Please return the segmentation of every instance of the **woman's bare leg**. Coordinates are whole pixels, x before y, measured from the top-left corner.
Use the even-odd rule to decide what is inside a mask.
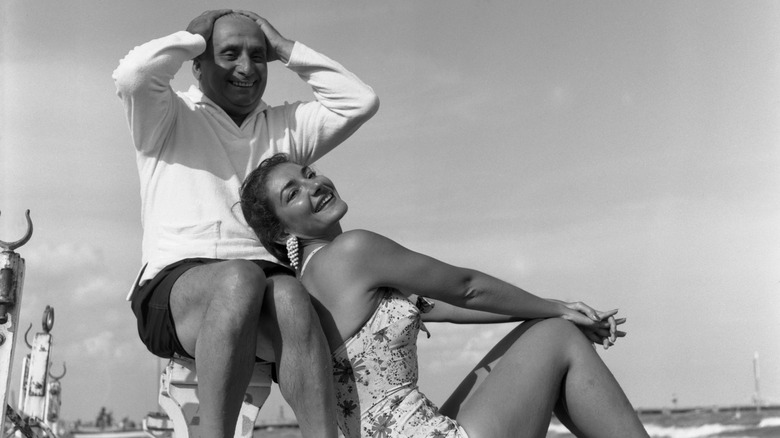
[[[545,437],[553,409],[565,405],[564,418],[581,437],[648,437],[633,408],[617,382],[590,343],[574,325],[561,319],[548,319],[521,326],[514,330],[492,350],[442,407],[442,413],[455,416],[472,438],[489,437]],[[498,357],[502,358],[491,366]]]

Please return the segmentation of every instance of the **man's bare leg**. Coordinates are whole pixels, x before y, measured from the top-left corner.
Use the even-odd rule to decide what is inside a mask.
[[[276,359],[280,369],[279,378],[281,392],[296,413],[304,437],[336,437],[335,400],[331,381],[329,352],[318,320],[314,314],[307,292],[294,277],[275,276],[268,281],[259,266],[247,261],[235,260],[196,267],[186,272],[174,285],[170,301],[178,336],[183,346],[196,360],[199,383],[201,426],[205,437],[232,437],[245,391],[250,379],[256,354],[263,358]]]
[[[178,337],[185,350],[195,357],[198,376],[202,438],[232,438],[243,398],[253,370],[258,322],[267,281],[261,268],[250,262],[236,260],[200,266],[190,269],[177,280],[171,292],[170,303]]]
[[[306,289],[293,277],[282,275],[274,275],[268,279],[261,317],[261,325],[258,355],[263,357],[262,351],[264,334],[275,333],[272,339],[276,360],[280,390],[284,398],[291,406],[296,414],[303,437],[337,437],[336,402],[332,379],[332,368],[329,348],[318,318]]]

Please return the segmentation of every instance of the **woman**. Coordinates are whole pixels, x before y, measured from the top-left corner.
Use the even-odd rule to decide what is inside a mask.
[[[455,267],[409,250],[380,235],[363,230],[343,232],[339,222],[348,210],[331,181],[308,168],[293,163],[282,153],[265,160],[245,181],[241,190],[241,207],[248,224],[255,230],[264,246],[276,257],[292,265],[315,302],[333,357],[340,427],[346,437],[544,437],[553,411],[578,436],[603,437],[648,437],[621,388],[590,344],[597,341],[607,347],[625,333],[616,330],[615,312],[598,312],[583,304],[543,299],[475,270]],[[519,326],[502,341],[461,385],[440,410],[417,389],[416,336],[424,321],[475,323],[520,321],[542,319]],[[479,367],[490,371],[480,384],[474,384]],[[494,366],[486,366],[498,358]]]

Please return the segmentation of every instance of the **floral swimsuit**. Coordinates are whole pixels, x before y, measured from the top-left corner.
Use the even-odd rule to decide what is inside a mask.
[[[337,409],[339,425],[346,438],[368,437],[385,438],[405,437],[426,438],[467,438],[466,432],[456,421],[440,414],[437,407],[420,392],[417,386],[418,374],[416,342],[419,330],[423,328],[418,307],[397,291],[387,290],[382,300],[372,316],[359,332],[348,339],[333,355],[334,381],[338,405]]]

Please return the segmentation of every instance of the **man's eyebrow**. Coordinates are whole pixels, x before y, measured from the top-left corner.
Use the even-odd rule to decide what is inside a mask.
[[[222,53],[228,51],[239,51],[243,50],[243,43],[224,42],[223,44],[215,48],[218,50],[218,53]],[[250,48],[252,52],[262,52],[263,54],[267,53],[267,47],[258,45]]]
[[[238,50],[240,47],[240,45],[236,44],[227,43],[223,45],[222,44],[219,48],[218,46],[219,52],[223,52],[231,50]]]

